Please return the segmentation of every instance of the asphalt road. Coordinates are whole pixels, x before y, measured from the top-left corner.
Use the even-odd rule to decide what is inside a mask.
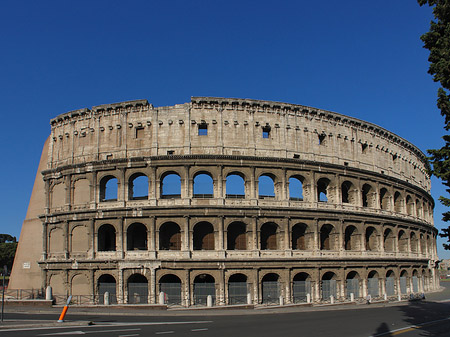
[[[95,314],[94,310],[84,313],[78,312],[68,313],[66,325],[76,321],[92,321],[94,325],[69,326],[49,328],[30,328],[26,330],[2,330],[0,325],[0,337],[27,336],[74,336],[78,335],[127,337],[168,335],[172,336],[223,337],[256,336],[260,337],[271,336],[312,336],[329,337],[344,336],[348,337],[389,336],[426,336],[431,337],[450,336],[450,284],[445,284],[448,288],[444,292],[428,296],[430,300],[393,305],[359,306],[348,307],[344,309],[340,307],[318,308],[308,311],[298,309],[261,311],[243,312],[234,311],[230,313],[210,314],[206,311],[183,313],[154,313],[150,311],[145,315]],[[38,314],[26,313],[10,313],[6,317],[13,320],[22,319],[34,320],[34,319],[55,321],[55,313]]]

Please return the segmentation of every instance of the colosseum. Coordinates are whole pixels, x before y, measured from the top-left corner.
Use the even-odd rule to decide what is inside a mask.
[[[430,194],[430,178],[425,155],[411,143],[379,126],[337,113],[300,105],[245,99],[193,97],[190,102],[167,107],[155,107],[145,99],[105,105],[68,112],[51,120],[51,133],[44,146],[26,218],[23,225],[10,285],[12,289],[42,289],[51,285],[55,299],[73,295],[74,302],[132,304],[205,305],[208,301],[215,305],[292,303],[358,300],[367,296],[386,299],[434,290],[439,287],[436,269],[436,230],[433,225],[433,200]]]

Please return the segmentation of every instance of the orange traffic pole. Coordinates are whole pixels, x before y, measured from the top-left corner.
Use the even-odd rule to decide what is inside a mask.
[[[67,299],[67,304],[63,307],[63,311],[62,311],[60,316],[58,322],[64,322],[64,319],[67,312],[68,311],[68,307],[72,298],[72,296],[69,296],[68,301]]]

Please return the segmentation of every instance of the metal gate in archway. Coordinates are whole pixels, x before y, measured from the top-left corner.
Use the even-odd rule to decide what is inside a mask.
[[[332,280],[334,279],[330,280],[322,280],[322,285],[321,283],[322,289],[322,300],[329,300],[332,295],[335,299],[337,296],[337,284],[336,280]]]
[[[387,296],[394,296],[395,294],[395,278],[393,277],[386,277],[386,292]]]
[[[194,283],[194,303],[197,305],[207,305],[207,298],[210,294],[212,297],[213,304],[215,304],[216,300],[215,291],[215,283]]]
[[[240,304],[247,304],[247,300],[248,286],[247,282],[229,282],[228,286],[228,290],[229,304],[233,305]]]
[[[98,284],[98,288],[99,298],[98,300],[99,304],[104,304],[104,296],[105,292],[109,292],[109,300],[110,304],[114,304],[117,303],[116,292],[116,283],[104,282],[99,282]]]
[[[148,283],[143,283],[129,282],[128,285],[128,303],[131,304],[147,304],[148,302]]]
[[[352,279],[348,279],[346,280],[346,284],[347,298],[350,298],[352,293],[353,293],[355,299],[359,297],[359,279],[355,278]]]
[[[306,302],[307,300],[307,293],[311,294],[311,282],[308,280],[304,281],[293,281],[293,302],[295,303],[299,303]]]
[[[419,291],[419,280],[417,276],[413,276],[412,279],[413,291],[414,293],[418,293]]]
[[[280,291],[279,282],[277,281],[263,281],[262,284],[262,303],[265,304],[275,304],[279,303]]]
[[[165,303],[171,305],[181,305],[182,300],[181,293],[181,283],[171,283],[161,282],[160,285],[160,291],[164,293]]]
[[[407,294],[407,278],[405,277],[400,277],[400,288],[401,294]]]
[[[378,297],[379,295],[379,279],[375,277],[368,279],[368,294],[372,297]]]

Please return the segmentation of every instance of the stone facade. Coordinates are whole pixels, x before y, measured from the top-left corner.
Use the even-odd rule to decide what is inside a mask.
[[[190,103],[156,108],[144,100],[105,105],[70,112],[51,119],[51,135],[45,145],[28,212],[22,231],[10,288],[38,288],[51,285],[55,295],[66,296],[70,294],[90,302],[101,303],[106,290],[117,303],[158,303],[161,291],[167,303],[187,306],[205,303],[207,295],[211,295],[216,305],[246,303],[276,303],[281,295],[286,303],[313,301],[343,300],[349,297],[387,296],[432,290],[438,288],[436,242],[437,231],[433,226],[433,200],[430,195],[430,179],[424,154],[409,142],[376,125],[336,113],[304,106],[255,100],[193,97]]]

